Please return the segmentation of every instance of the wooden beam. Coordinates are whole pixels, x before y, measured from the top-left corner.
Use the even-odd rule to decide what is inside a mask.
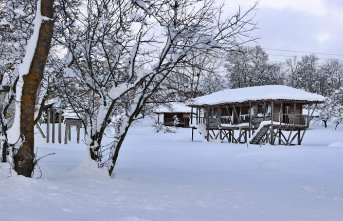
[[[294,136],[292,138],[290,142],[291,145],[292,143],[296,137],[300,137],[299,136],[300,131],[298,130]],[[299,139],[298,138],[298,140],[299,140]]]
[[[300,146],[303,139],[304,135],[306,131],[306,128],[303,132],[302,136],[301,134],[300,142],[297,143],[299,144]]]
[[[251,132],[252,118],[251,110],[252,108],[251,102],[249,102],[249,139],[251,136]]]
[[[238,120],[238,124],[240,124],[240,120],[238,116],[237,111],[234,105],[232,105],[233,109],[234,112]],[[232,120],[234,121],[234,119]],[[233,123],[234,123],[235,122],[233,122]]]
[[[274,110],[274,104],[272,100],[271,105],[271,124],[270,129],[271,130],[270,133],[271,138],[270,136],[270,141],[274,140],[273,139],[273,133],[272,135],[273,127],[273,116],[274,112],[273,114]]]
[[[58,118],[58,143],[59,143],[63,142],[60,140],[62,139],[61,130],[62,116],[62,112],[60,108]]]
[[[39,131],[43,138],[46,138],[46,136],[40,126],[38,122],[36,123],[36,127]]]
[[[287,141],[287,145],[291,144],[289,143],[291,135],[292,135],[293,129],[293,127],[289,134]]]
[[[309,127],[310,125],[310,104],[307,104],[307,113],[306,126]]]
[[[55,120],[56,122],[55,117],[55,113],[56,113],[54,108],[51,109],[52,115],[52,143],[55,143]]]
[[[265,115],[266,109],[265,111],[266,107],[266,104],[264,100],[263,103],[263,121],[265,121]]]
[[[206,106],[206,122],[207,136],[207,141],[209,141],[209,135],[210,137],[209,130],[209,108],[210,107]]]
[[[49,143],[50,131],[50,111],[51,110],[47,109],[47,121],[46,136],[46,142]]]
[[[191,116],[190,122],[191,120],[191,125],[193,125],[193,105],[191,108],[191,113],[190,118]]]

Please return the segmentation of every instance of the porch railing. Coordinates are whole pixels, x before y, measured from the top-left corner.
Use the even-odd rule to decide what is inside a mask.
[[[307,115],[299,114],[282,114],[276,113],[272,115],[274,116],[269,115],[261,116],[252,116],[251,123],[253,128],[254,127],[258,127],[262,121],[271,121],[273,118],[273,124],[301,126],[308,126],[309,122],[309,118]],[[197,117],[199,118],[194,121],[195,122],[199,124],[205,124],[212,128],[214,127],[218,127],[224,125],[238,125],[244,123],[249,123],[250,119],[249,115],[241,115],[239,119],[235,117],[231,116],[213,117],[209,117],[208,120],[209,121],[207,124],[207,118],[205,117]]]

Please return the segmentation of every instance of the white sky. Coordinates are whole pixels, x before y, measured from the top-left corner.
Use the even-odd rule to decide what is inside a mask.
[[[282,60],[295,55],[302,56],[304,53],[273,50],[266,49],[277,49],[307,52],[316,52],[318,57],[325,58],[334,58],[343,59],[343,0],[260,0],[256,12],[255,19],[258,29],[253,32],[253,35],[259,37],[258,43],[265,49],[270,56],[270,60]],[[254,4],[255,0],[224,0],[228,12],[237,9],[238,5],[245,9]],[[331,56],[326,54],[337,54],[342,56]],[[274,56],[276,55],[284,55],[282,56]]]

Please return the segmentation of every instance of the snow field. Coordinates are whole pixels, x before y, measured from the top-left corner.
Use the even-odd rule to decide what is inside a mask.
[[[107,175],[106,170],[97,169],[95,164],[88,159],[86,146],[73,141],[67,145],[53,145],[40,141],[37,148],[39,157],[53,152],[57,154],[43,158],[39,164],[43,174],[42,179],[28,179],[13,175],[7,179],[9,164],[1,164],[0,173],[0,187],[3,191],[0,195],[0,216],[9,221],[28,219],[33,220],[108,220],[131,221],[162,220],[178,221],[199,220],[288,220],[341,220],[343,216],[343,146],[342,129],[335,131],[331,128],[325,129],[317,126],[307,132],[302,146],[259,146],[253,145],[203,142],[199,134],[195,138],[195,142],[190,141],[191,133],[190,129],[180,129],[171,134],[154,133],[150,122],[143,121],[131,128],[120,155],[115,174],[111,180]],[[38,133],[36,139],[41,139]],[[34,176],[39,176],[38,170]]]

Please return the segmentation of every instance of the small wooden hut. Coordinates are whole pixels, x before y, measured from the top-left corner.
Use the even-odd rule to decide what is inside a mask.
[[[188,127],[190,126],[190,120],[191,108],[186,105],[183,103],[178,102],[174,102],[172,103],[168,103],[161,106],[156,110],[153,112],[157,114],[158,118],[158,123],[167,126]],[[160,114],[161,116],[162,114],[162,120],[161,118]]]
[[[281,85],[268,85],[266,86],[261,86],[233,89],[228,89],[197,98],[189,105],[192,109],[192,116],[196,116],[191,120],[192,128],[192,139],[193,137],[193,132],[196,128],[204,135],[207,140],[214,139],[218,139],[234,143],[241,143],[260,144],[264,143],[290,145],[295,143],[300,145],[302,141],[312,115],[318,103],[323,103],[326,97],[290,87]],[[302,109],[306,108],[306,114]]]

